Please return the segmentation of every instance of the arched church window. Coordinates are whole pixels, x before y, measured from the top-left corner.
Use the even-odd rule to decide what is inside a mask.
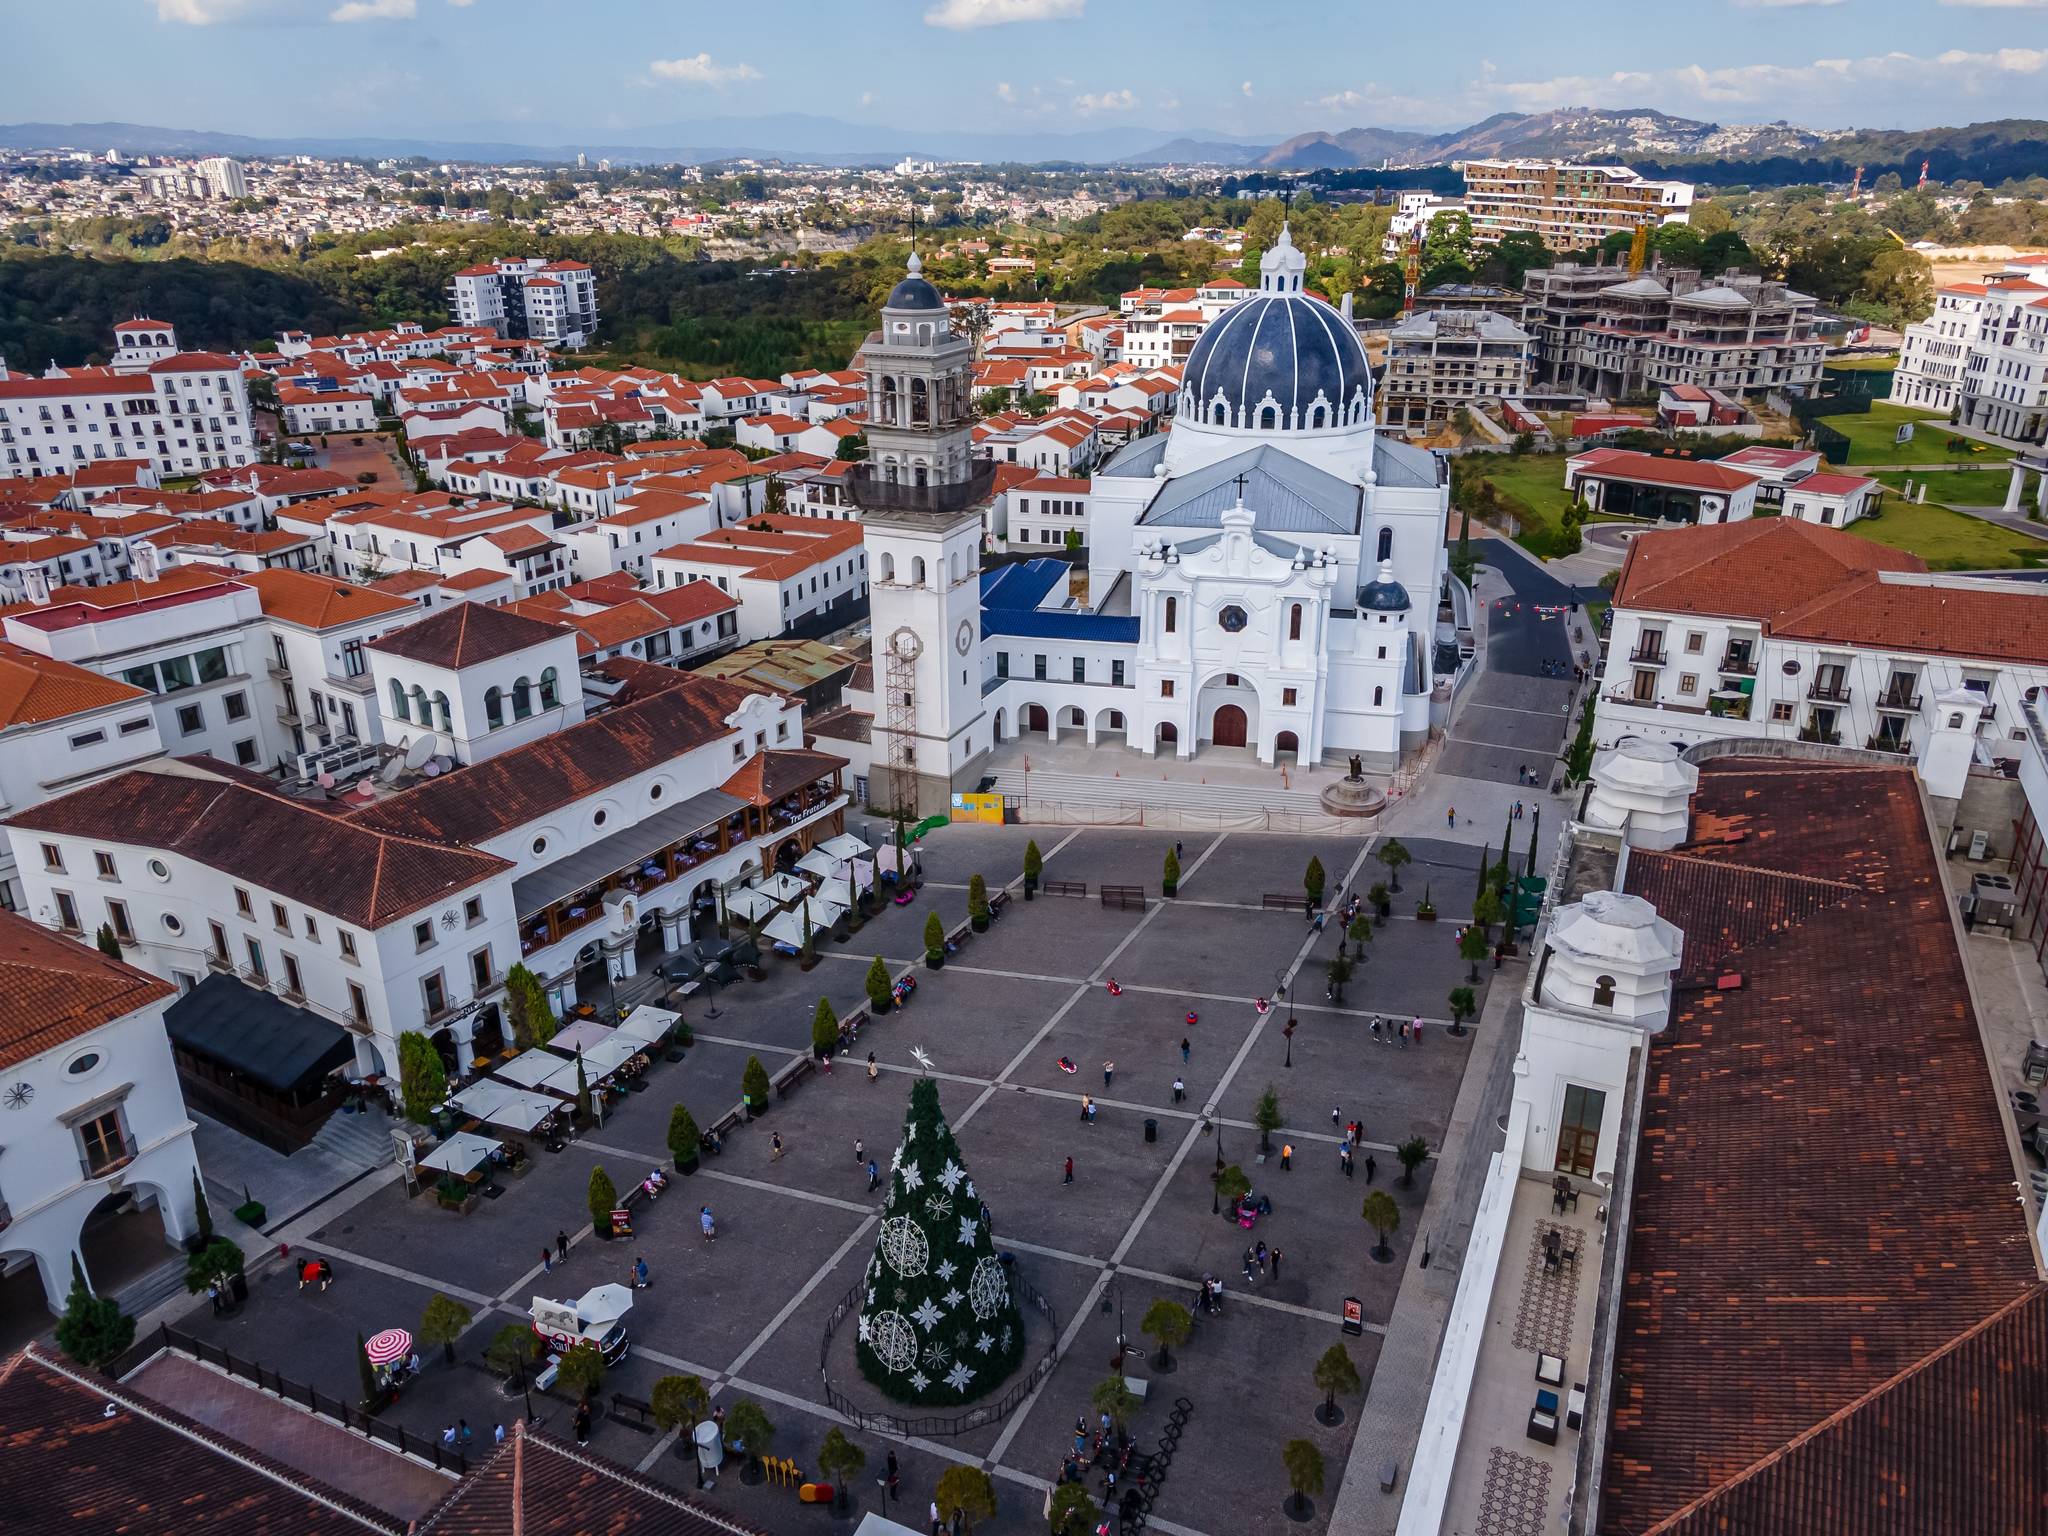
[[[1373,706],[1376,708],[1382,707],[1384,691],[1383,687],[1375,687],[1373,691]]]
[[[1293,640],[1300,640],[1302,636],[1303,606],[1297,603],[1291,606],[1289,618],[1289,630],[1288,639]]]
[[[895,578],[895,561],[892,553],[885,552],[880,555],[880,580],[884,582],[893,582]]]
[[[928,577],[926,561],[922,556],[913,557],[911,571],[913,584],[922,587],[926,585]]]
[[[408,696],[401,682],[394,678],[390,683],[392,713],[396,718],[409,722],[411,718]]]
[[[1319,400],[1312,405],[1308,413],[1307,422],[1308,427],[1312,429],[1320,429],[1326,425],[1327,409],[1324,403]]]
[[[436,691],[432,700],[435,711],[435,722],[441,731],[448,732],[452,730],[452,726],[449,700],[445,692]]]
[[[1258,416],[1258,425],[1260,430],[1265,431],[1277,430],[1278,424],[1278,412],[1276,407],[1269,405],[1261,409]]]
[[[558,704],[558,673],[556,668],[550,666],[541,673],[539,684],[540,703],[543,708],[555,708]]]
[[[1393,545],[1393,530],[1389,527],[1384,527],[1379,531],[1377,549],[1377,560],[1384,562],[1390,559]]]
[[[1169,594],[1165,601],[1163,630],[1167,633],[1175,633],[1177,620],[1177,597]]]
[[[484,697],[487,727],[494,729],[504,725],[504,707],[502,690],[494,685],[486,693]]]
[[[929,404],[926,382],[920,378],[914,378],[910,381],[909,392],[910,414],[909,421],[910,425],[929,425]]]
[[[1593,1002],[1595,1006],[1610,1008],[1614,1006],[1616,995],[1616,982],[1614,977],[1604,975],[1596,978],[1593,994]]]
[[[1227,406],[1220,401],[1213,406],[1213,423],[1219,425],[1227,424]]]
[[[429,711],[429,700],[424,688],[416,686],[413,691],[413,700],[419,722],[425,725],[431,724],[431,717]]]
[[[532,710],[532,683],[527,677],[521,676],[515,680],[511,691],[513,714],[514,720],[522,720],[530,717]]]

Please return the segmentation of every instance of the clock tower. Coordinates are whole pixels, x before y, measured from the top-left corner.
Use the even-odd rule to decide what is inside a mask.
[[[980,561],[983,507],[993,487],[994,465],[971,459],[973,344],[953,331],[945,305],[912,253],[906,277],[892,290],[862,354],[868,382],[868,460],[847,477],[861,511],[870,585],[875,697],[870,798],[874,805],[918,816],[945,812],[955,789],[972,785],[993,744],[993,728],[981,705]]]

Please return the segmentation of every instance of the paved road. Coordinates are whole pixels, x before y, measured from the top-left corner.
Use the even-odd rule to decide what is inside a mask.
[[[1438,772],[1512,785],[1520,782],[1518,770],[1526,765],[1542,778],[1562,738],[1572,656],[1565,627],[1567,605],[1583,598],[1584,590],[1562,583],[1533,559],[1499,538],[1475,542],[1475,553],[1510,589],[1502,594],[1497,583],[1487,582],[1486,665],[1456,715]],[[1563,676],[1545,675],[1544,663],[1566,669]]]

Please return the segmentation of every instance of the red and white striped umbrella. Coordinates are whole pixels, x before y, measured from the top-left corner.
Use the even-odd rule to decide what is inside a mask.
[[[404,1358],[412,1351],[412,1337],[406,1330],[392,1329],[381,1332],[368,1340],[364,1346],[368,1360],[374,1364],[388,1364]]]

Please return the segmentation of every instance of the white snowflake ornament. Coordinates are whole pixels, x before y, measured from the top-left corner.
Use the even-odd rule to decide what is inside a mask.
[[[992,1335],[985,1331],[978,1336],[974,1342],[976,1349],[985,1354],[994,1347],[995,1341]]]
[[[908,1379],[912,1387],[920,1393],[926,1390],[930,1384],[930,1379],[921,1371],[913,1373]]]
[[[930,1299],[926,1298],[911,1316],[926,1329],[933,1328],[943,1315]]]
[[[965,1177],[965,1172],[950,1157],[936,1179],[950,1195],[955,1188]]]
[[[947,1385],[956,1391],[963,1391],[976,1373],[963,1362],[956,1362],[946,1377]]]

